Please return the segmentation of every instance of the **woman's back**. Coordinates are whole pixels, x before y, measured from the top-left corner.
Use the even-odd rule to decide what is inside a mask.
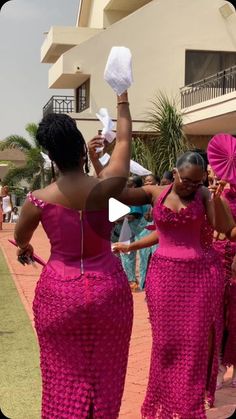
[[[44,229],[50,241],[51,247],[51,253],[48,265],[60,274],[68,276],[78,275],[78,269],[82,274],[86,271],[110,272],[117,268],[117,258],[111,253],[111,235],[112,223],[108,222],[108,209],[98,210],[79,210],[67,207],[57,203],[50,203],[37,198],[31,193],[27,196],[33,204],[41,209],[41,221]]]

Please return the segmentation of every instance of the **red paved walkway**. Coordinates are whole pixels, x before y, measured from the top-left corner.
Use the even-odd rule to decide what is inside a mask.
[[[120,418],[132,419],[136,419],[140,418],[139,410],[144,397],[147,380],[151,345],[151,336],[146,305],[144,299],[144,293],[134,294],[135,313],[128,368],[126,383],[121,411]],[[30,266],[24,267],[16,261],[15,248],[6,240],[13,237],[13,225],[4,225],[4,229],[0,234],[0,244],[6,258],[21,299],[32,322],[32,303],[35,285],[41,270],[39,266],[37,269]],[[217,393],[216,408],[208,412],[208,419],[224,419],[231,415],[236,405],[236,389],[230,388],[229,379],[224,388]],[[41,227],[39,227],[36,232],[32,241],[35,250],[42,258],[47,259],[49,252],[49,244]]]

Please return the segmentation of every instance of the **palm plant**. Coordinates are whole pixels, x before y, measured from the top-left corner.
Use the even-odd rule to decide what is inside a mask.
[[[132,159],[140,164],[150,171],[154,174],[160,173],[159,172],[158,163],[158,159],[156,143],[156,137],[151,138],[147,140],[142,138],[139,138],[133,139],[132,144],[132,149],[131,156],[132,154]]]
[[[147,112],[147,128],[150,133],[150,139],[144,141],[140,139],[134,142],[133,151],[133,158],[142,164],[154,173],[157,173],[162,176],[165,171],[173,169],[177,159],[180,154],[188,150],[189,147],[187,143],[185,135],[183,131],[183,116],[177,109],[175,101],[172,99],[170,100],[164,93],[159,92],[151,102],[153,107]]]
[[[25,129],[29,137],[29,140],[21,136],[17,135],[13,135],[9,136],[4,140],[0,142],[0,151],[8,149],[17,149],[21,151],[25,154],[26,160],[25,165],[20,167],[11,167],[4,179],[4,183],[10,186],[14,186],[18,184],[21,180],[26,180],[32,190],[37,188],[44,187],[46,182],[46,172],[44,166],[44,160],[41,154],[42,148],[38,143],[36,137],[37,125],[33,123],[28,123]]]

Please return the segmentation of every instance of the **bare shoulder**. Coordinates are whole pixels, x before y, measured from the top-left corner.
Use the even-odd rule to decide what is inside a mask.
[[[154,205],[156,201],[162,193],[166,190],[167,190],[168,186],[164,185],[166,186],[155,186],[154,185],[150,186],[152,189],[152,201]]]
[[[32,191],[32,195],[36,198],[42,200],[47,200],[47,197],[52,195],[57,190],[57,186],[55,181],[54,183],[53,183],[49,185],[44,188]]]

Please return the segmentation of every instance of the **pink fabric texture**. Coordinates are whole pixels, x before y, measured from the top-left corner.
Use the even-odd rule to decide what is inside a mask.
[[[230,242],[229,240],[225,240],[221,241],[219,240],[214,243],[215,250],[217,250],[222,260],[224,267],[225,293],[225,316],[226,330],[227,332],[223,350],[222,359],[223,364],[226,366],[236,365],[236,284],[231,284],[230,280],[232,277],[231,265],[234,257],[236,254],[236,243]],[[231,189],[227,189],[223,192],[223,196],[227,202],[230,208],[235,221],[236,221],[236,194],[235,190]]]
[[[205,211],[200,194],[196,193],[195,198],[187,207],[176,213],[165,206],[164,201],[172,186],[163,192],[155,205],[153,214],[160,236],[160,246],[153,256],[146,282],[146,292],[152,330],[153,342],[148,386],[146,396],[142,408],[142,419],[206,419],[204,404],[208,391],[211,396],[215,390],[218,365],[213,364],[211,374],[207,375],[208,365],[208,341],[210,330],[215,327],[214,355],[213,359],[217,361],[221,338],[216,321],[219,318],[222,298],[222,271],[219,257],[210,244],[210,240],[205,231],[209,234],[209,227],[204,231],[205,216]]]
[[[132,296],[128,282],[118,258],[112,255],[110,241],[111,225],[108,221],[107,211],[83,211],[82,217],[79,211],[40,201],[30,194],[27,199],[42,209],[41,221],[51,243],[51,255],[37,284],[33,305],[35,324],[39,342],[43,391],[42,396],[42,419],[64,419],[87,419],[92,412],[94,419],[113,419],[118,418],[126,373],[129,345],[132,326],[133,310]],[[97,227],[93,230],[93,221]]]
[[[226,181],[234,185],[236,178],[236,161],[235,157],[236,151],[236,138],[231,135],[227,133],[220,133],[212,137],[208,144],[207,152],[209,163],[217,177]]]

